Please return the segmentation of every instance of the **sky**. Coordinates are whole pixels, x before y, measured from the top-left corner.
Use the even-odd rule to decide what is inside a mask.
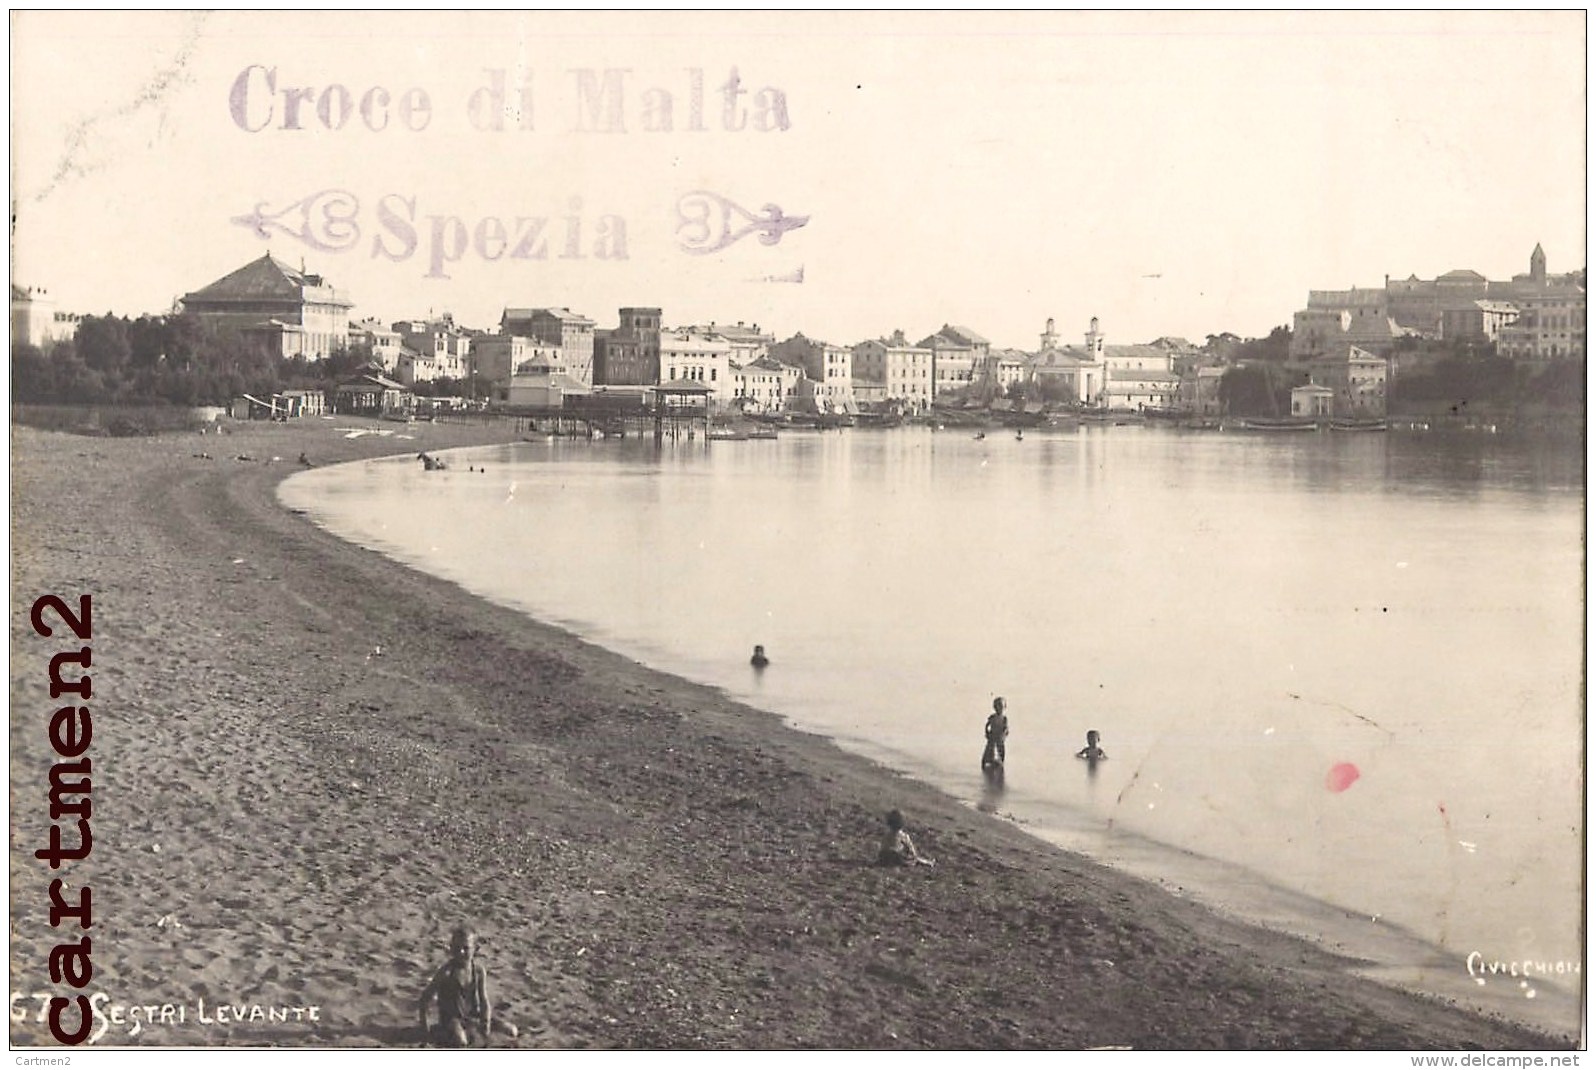
[[[355,302],[353,317],[390,321],[448,311],[465,325],[492,328],[506,306],[566,306],[613,327],[619,306],[661,306],[667,325],[744,322],[846,344],[902,329],[916,340],[949,322],[969,326],[998,345],[1033,349],[1048,317],[1072,340],[1097,316],[1111,342],[1267,332],[1305,304],[1307,292],[1471,268],[1495,279],[1526,271],[1536,242],[1556,273],[1585,265],[1584,12],[1161,13],[315,13],[12,13],[12,281],[45,289],[60,310],[133,315],[170,310],[174,300],[267,253],[325,277]],[[795,226],[763,232],[750,224],[777,215]]]

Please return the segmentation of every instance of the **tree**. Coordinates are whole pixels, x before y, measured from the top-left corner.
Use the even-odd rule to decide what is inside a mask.
[[[132,353],[128,337],[126,321],[109,315],[102,317],[88,316],[79,324],[75,338],[77,354],[88,367],[107,376],[119,378]]]
[[[1269,364],[1253,364],[1229,368],[1221,378],[1219,386],[1219,397],[1225,412],[1233,416],[1278,416],[1290,411],[1290,384]]]
[[[1249,339],[1239,345],[1234,353],[1234,359],[1241,361],[1267,361],[1275,363],[1285,363],[1289,358],[1292,333],[1290,327],[1281,325],[1273,328],[1268,337]]]
[[[13,397],[19,402],[38,402],[54,400],[56,380],[53,364],[38,347],[22,342],[14,342],[12,346],[11,359]],[[68,348],[65,344],[60,349]]]

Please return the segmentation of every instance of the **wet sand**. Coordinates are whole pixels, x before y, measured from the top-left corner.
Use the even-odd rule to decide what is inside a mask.
[[[233,435],[109,440],[12,429],[12,991],[48,989],[48,868],[31,854],[48,836],[48,659],[68,644],[33,635],[27,609],[39,594],[93,594],[93,855],[65,872],[94,889],[93,991],[114,1003],[182,1007],[184,1021],[111,1025],[101,1044],[397,1046],[417,1044],[415,1000],[460,922],[476,926],[498,1006],[523,1032],[494,1044],[546,1048],[1553,1048],[1575,1043],[1356,977],[1357,964],[1295,939],[1237,923],[1156,887],[1100,867],[706,688],[664,675],[327,535],[274,499],[302,449],[316,464],[515,438],[509,431],[339,420],[233,426]],[[885,871],[870,864],[889,808],[901,808],[932,867]],[[318,1008],[317,1020],[217,1022],[216,1005]],[[14,1044],[48,1041],[33,1019],[11,1027]],[[399,430],[416,438],[341,437],[347,427]]]

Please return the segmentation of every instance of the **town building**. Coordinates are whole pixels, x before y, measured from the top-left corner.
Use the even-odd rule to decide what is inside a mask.
[[[619,328],[594,330],[594,379],[595,384],[614,385],[652,385],[660,381],[660,348],[662,309],[653,307],[631,307],[619,309]]]
[[[1173,408],[1180,378],[1173,370],[1174,350],[1163,346],[1142,344],[1108,345],[1094,316],[1087,335],[1087,349],[1101,357],[1105,371],[1103,403],[1109,409],[1124,411]]]
[[[729,405],[734,399],[735,384],[730,373],[730,344],[718,335],[699,333],[685,329],[673,329],[662,332],[660,338],[660,383],[696,382],[709,386],[711,404]]]
[[[1289,355],[1295,362],[1307,362],[1321,356],[1338,352],[1346,345],[1356,345],[1372,351],[1389,352],[1397,338],[1422,332],[1415,328],[1405,328],[1393,317],[1385,289],[1355,288],[1343,291],[1310,291],[1308,308],[1294,313]],[[1439,334],[1439,319],[1431,334]]]
[[[731,345],[731,359],[734,364],[747,364],[768,355],[771,347],[775,342],[774,335],[762,332],[757,323],[749,327],[740,321],[734,325],[718,325],[714,323],[689,327],[688,330],[706,334],[715,334],[725,339]]]
[[[12,344],[25,343],[46,351],[59,342],[73,338],[82,315],[60,312],[44,289],[36,287],[23,287],[13,284],[11,288],[11,306],[10,327]]]
[[[1567,358],[1584,358],[1586,351],[1585,291],[1582,286],[1569,283],[1555,283],[1538,290],[1522,292],[1515,300],[1520,312],[1516,319],[1500,328],[1497,340],[1499,354],[1510,359],[1525,361],[1543,361]]]
[[[883,385],[883,398],[888,402],[899,402],[907,412],[919,413],[929,409],[933,400],[933,355],[930,349],[909,344],[900,329],[890,337],[859,342],[852,349],[855,400],[864,403],[859,394],[859,384],[865,382]]]
[[[475,396],[503,403],[509,403],[511,382],[519,367],[530,364],[556,369],[561,374],[567,374],[562,348],[517,335],[480,335],[473,342],[471,388]]]
[[[1109,345],[1097,317],[1091,318],[1082,346],[1060,346],[1052,318],[1041,336],[1042,349],[1025,362],[1022,380],[1036,384],[1044,400],[1125,410],[1173,409],[1179,386],[1179,376],[1172,370],[1176,349],[1163,343]],[[1001,357],[995,370],[1000,382],[1004,376]]]
[[[1028,367],[1027,381],[1035,384],[1044,401],[1059,402],[1078,405],[1095,405],[1100,402],[1103,392],[1104,370],[1100,361],[1090,361],[1080,347],[1065,346],[1046,349],[1034,355]]]
[[[565,397],[591,395],[592,388],[568,374],[562,347],[530,342],[526,339],[512,336],[510,341],[528,343],[513,367],[508,383],[498,399],[513,407],[548,409],[563,409]]]
[[[346,348],[348,341],[348,314],[354,305],[347,295],[327,282],[322,276],[289,266],[268,253],[199,290],[183,295],[181,307],[214,328],[236,331],[278,356],[322,359]]]
[[[349,346],[364,346],[369,348],[373,360],[381,364],[385,374],[391,376],[397,373],[399,360],[403,344],[399,332],[375,319],[367,319],[350,323],[346,329]]]
[[[1014,385],[1025,381],[1030,355],[1022,351],[1008,348],[997,348],[990,351],[987,365],[995,383],[998,393],[1005,394]]]
[[[982,339],[985,348],[978,348],[963,330],[945,325],[941,330],[919,341],[916,346],[932,353],[932,382],[933,400],[940,401],[962,396],[976,384],[978,367],[982,367],[982,360],[990,345]]]
[[[771,347],[770,357],[801,368],[810,386],[800,385],[793,399],[799,409],[820,412],[853,413],[858,411],[852,392],[852,354],[850,350],[830,343],[808,338],[800,332]]]
[[[1495,344],[1504,328],[1516,322],[1520,314],[1520,308],[1510,302],[1480,299],[1471,302],[1464,307],[1443,309],[1441,321],[1441,339],[1448,341],[1471,341]]]
[[[1317,358],[1309,363],[1311,383],[1331,390],[1333,396],[1332,415],[1359,416],[1386,415],[1388,364],[1387,358],[1349,344],[1341,352]]]
[[[1328,417],[1334,414],[1334,391],[1324,386],[1312,383],[1292,388],[1291,393],[1291,412],[1293,417],[1308,418]]]
[[[1507,280],[1491,280],[1470,269],[1453,270],[1432,280],[1387,278],[1382,289],[1355,288],[1345,291],[1310,291],[1308,307],[1294,314],[1290,357],[1300,363],[1339,353],[1346,344],[1389,357],[1398,338],[1409,336],[1498,342],[1498,352],[1520,359],[1552,359],[1553,350],[1562,356],[1584,355],[1583,305],[1584,271],[1549,276],[1545,253],[1538,243],[1530,255],[1530,271]],[[1543,315],[1526,316],[1532,306]],[[1515,318],[1509,308],[1525,313]]]
[[[397,321],[391,328],[399,336],[401,348],[399,367],[402,381],[410,382],[440,379],[462,380],[468,375],[472,335],[455,325],[451,314],[446,313],[435,319],[417,319]]]
[[[761,357],[743,364],[731,363],[731,374],[734,386],[732,401],[746,413],[777,413],[785,410],[788,397],[796,393],[797,382],[802,376],[798,369],[767,357]]]
[[[507,308],[501,316],[500,333],[525,337],[542,343],[561,347],[569,376],[585,384],[592,384],[595,343],[595,321],[563,307],[545,308]]]

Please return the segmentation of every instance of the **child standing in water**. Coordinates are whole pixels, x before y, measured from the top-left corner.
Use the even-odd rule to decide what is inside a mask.
[[[981,763],[983,770],[999,769],[1004,765],[1006,756],[1006,740],[1009,729],[1006,713],[1006,700],[1000,696],[993,700],[993,712],[986,721],[985,728],[986,745],[983,754]]]
[[[1076,753],[1076,757],[1094,762],[1100,760],[1106,759],[1107,755],[1098,744],[1100,737],[1096,730],[1089,730],[1087,734],[1086,746]]]

